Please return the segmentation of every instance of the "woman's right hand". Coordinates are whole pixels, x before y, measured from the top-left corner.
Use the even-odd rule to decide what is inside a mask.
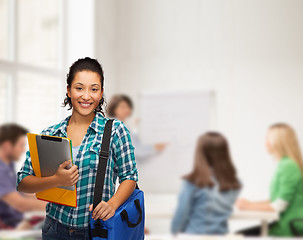
[[[163,151],[166,147],[168,143],[158,143],[154,145],[154,148],[158,151]]]
[[[59,166],[55,175],[56,181],[59,187],[60,186],[67,187],[75,185],[77,183],[79,176],[78,169],[77,165],[73,165],[71,168],[67,169],[66,168],[71,162],[71,160],[68,160],[59,165]]]
[[[235,204],[237,208],[241,210],[245,210],[250,204],[251,202],[249,200],[241,198],[239,198],[238,200],[237,198],[236,204]]]

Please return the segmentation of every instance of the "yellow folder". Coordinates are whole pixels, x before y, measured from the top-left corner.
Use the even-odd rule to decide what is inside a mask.
[[[41,192],[36,193],[36,197],[41,200],[59,204],[73,207],[77,207],[77,197],[76,184],[74,190],[68,190],[60,188],[53,188],[45,190]],[[40,166],[39,157],[37,148],[36,137],[39,134],[27,133],[28,140],[31,159],[32,165],[34,172],[37,177],[41,177],[41,173]],[[71,145],[71,141],[69,138],[70,143]],[[56,136],[52,136],[50,137],[54,137]]]

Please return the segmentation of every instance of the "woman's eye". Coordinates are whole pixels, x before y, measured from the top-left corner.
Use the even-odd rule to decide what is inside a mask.
[[[80,87],[75,88],[78,90],[79,90],[83,89]]]
[[[92,89],[93,91],[97,91],[99,89]]]

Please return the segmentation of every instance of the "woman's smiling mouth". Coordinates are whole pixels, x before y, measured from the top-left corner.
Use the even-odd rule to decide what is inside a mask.
[[[92,104],[93,103],[85,102],[79,102],[80,105],[85,108],[89,108]]]

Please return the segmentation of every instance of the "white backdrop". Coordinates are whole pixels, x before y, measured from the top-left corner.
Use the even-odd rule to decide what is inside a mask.
[[[284,1],[280,0],[216,0],[212,1],[202,0],[166,0],[143,1],[138,0],[122,1],[102,1],[98,2],[98,22],[97,43],[98,56],[105,64],[106,82],[114,82],[115,90],[130,95],[135,101],[135,116],[140,116],[140,92],[147,90],[155,91],[164,90],[189,90],[197,89],[206,90],[213,89],[216,93],[216,109],[217,129],[225,134],[230,140],[232,155],[244,185],[241,196],[256,199],[264,199],[268,197],[270,181],[274,167],[272,159],[266,152],[264,144],[266,131],[269,125],[278,121],[284,121],[293,124],[303,145],[303,114],[302,110],[303,94],[303,33],[302,28],[303,16],[302,11],[303,1],[297,0]],[[112,10],[105,9],[104,4]]]
[[[193,167],[194,155],[197,137],[209,130],[214,124],[215,101],[214,94],[210,91],[156,91],[152,92],[146,92],[142,94],[140,104],[141,113],[140,120],[140,136],[142,141],[147,144],[153,144],[161,142],[169,143],[163,152],[141,162],[137,161],[140,177],[140,186],[149,193],[178,193],[180,180],[182,175],[189,173]]]

